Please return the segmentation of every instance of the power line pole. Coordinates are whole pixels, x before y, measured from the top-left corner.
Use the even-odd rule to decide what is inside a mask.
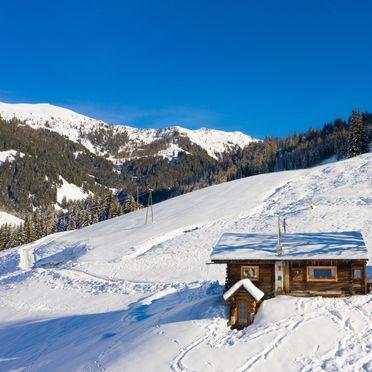
[[[152,202],[152,189],[149,189],[148,202],[146,213],[146,224],[148,224],[148,213],[150,208],[151,208],[151,212],[152,224],[154,221],[153,207]]]
[[[138,211],[139,207],[139,188],[137,184],[137,191],[136,189],[137,193],[137,197],[136,200],[137,198],[137,203],[136,208]]]
[[[286,234],[286,230],[287,226],[286,222],[286,218],[283,218],[283,233]]]

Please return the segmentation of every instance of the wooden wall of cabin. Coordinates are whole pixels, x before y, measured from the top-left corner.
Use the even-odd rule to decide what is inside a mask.
[[[225,290],[227,290],[237,282],[242,279],[241,276],[241,267],[248,265],[254,265],[259,266],[259,280],[252,281],[258,288],[264,292],[264,299],[274,297],[274,283],[275,269],[274,264],[268,264],[254,263],[250,261],[249,263],[235,264],[227,264],[226,275]]]
[[[365,263],[325,261],[292,261],[289,265],[289,279],[290,277],[289,285],[290,289],[288,294],[299,295],[331,295],[329,296],[340,295],[361,294],[365,293],[365,280],[364,282]],[[307,281],[307,266],[337,266],[337,281]],[[363,268],[363,273],[360,287],[356,289],[353,282],[352,271],[355,264]],[[302,280],[299,280],[299,276],[294,277],[294,273],[299,270],[302,271]]]

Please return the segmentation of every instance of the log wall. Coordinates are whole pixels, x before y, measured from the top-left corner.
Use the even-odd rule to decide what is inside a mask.
[[[326,296],[342,296],[356,294],[363,294],[367,291],[365,278],[366,266],[366,261],[309,261],[288,261],[285,265],[285,282],[285,293],[290,295],[307,296],[325,295]],[[265,263],[261,261],[244,261],[227,263],[225,289],[227,290],[238,281],[241,280],[241,266],[254,265],[259,266],[259,281],[252,281],[258,288],[264,292],[264,300],[275,296],[275,262]],[[337,266],[337,281],[307,281],[307,266]],[[353,279],[353,266],[362,267],[362,279],[357,282]],[[302,270],[302,279],[297,278],[293,275],[296,269]]]
[[[258,288],[264,292],[264,299],[270,298],[274,296],[274,279],[275,271],[274,264],[260,264],[249,262],[250,263],[238,264],[228,264],[227,267],[226,279],[225,288],[227,290],[238,281],[241,280],[241,267],[248,265],[255,265],[259,266],[259,281],[252,281]]]

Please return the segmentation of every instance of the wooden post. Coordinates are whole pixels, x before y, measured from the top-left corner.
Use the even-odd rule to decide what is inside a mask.
[[[151,209],[151,213],[152,223],[154,222],[154,218],[152,202],[152,189],[149,189],[148,203],[146,213],[146,225],[148,222],[148,214],[150,207]]]
[[[290,272],[289,274],[290,269],[289,267],[289,263],[287,260],[284,264],[284,288],[285,294],[288,294],[290,291]]]

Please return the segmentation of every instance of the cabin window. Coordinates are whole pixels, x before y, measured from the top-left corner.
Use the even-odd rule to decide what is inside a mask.
[[[304,271],[302,268],[292,268],[291,271],[291,277],[293,281],[297,282],[301,282],[303,281]]]
[[[356,280],[361,280],[362,278],[362,269],[359,267],[355,267],[353,270],[353,279]]]
[[[337,267],[335,266],[308,266],[307,269],[307,281],[337,281]]]
[[[259,278],[259,266],[242,266],[241,269],[241,278],[243,279],[247,278],[251,280],[258,280]]]

